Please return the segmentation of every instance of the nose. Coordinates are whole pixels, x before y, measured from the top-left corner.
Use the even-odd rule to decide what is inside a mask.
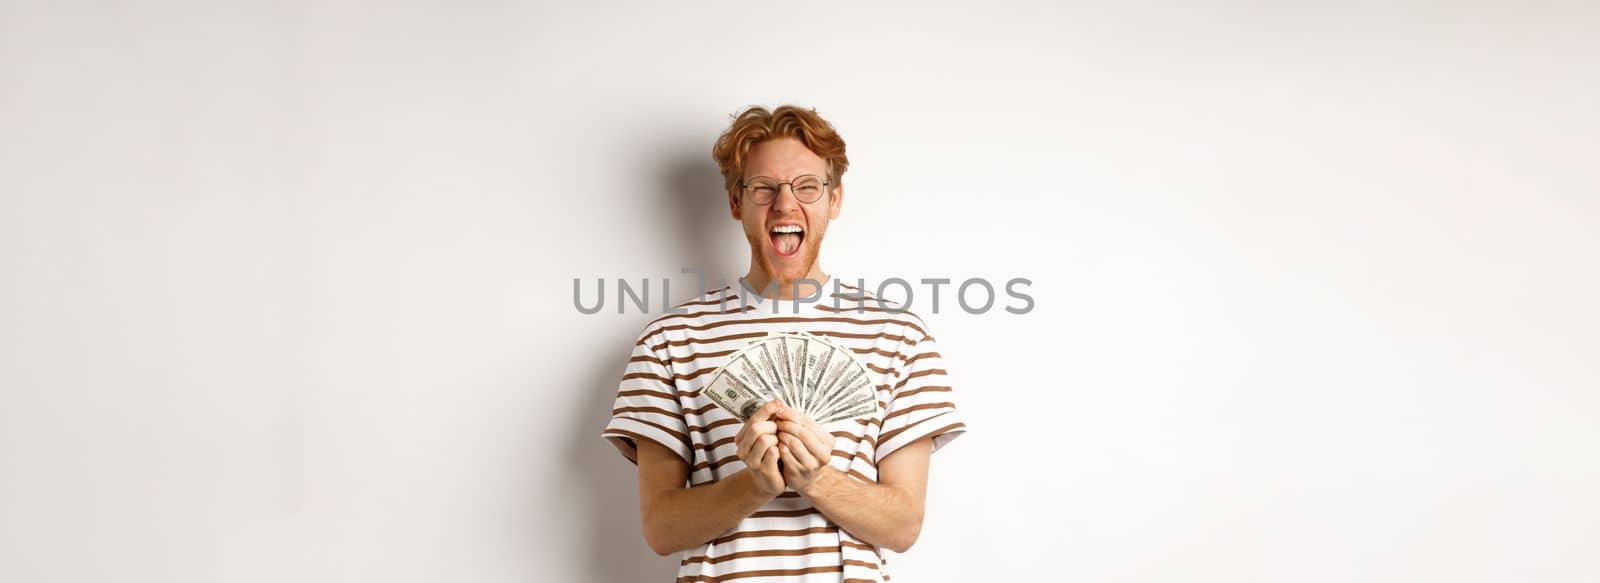
[[[775,196],[771,204],[772,210],[780,214],[788,214],[799,209],[803,206],[798,199],[796,194],[791,184],[780,184],[778,187],[779,191]]]

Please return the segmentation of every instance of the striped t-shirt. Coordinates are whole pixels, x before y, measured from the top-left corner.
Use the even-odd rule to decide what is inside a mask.
[[[688,313],[664,315],[647,324],[637,340],[619,387],[611,419],[602,434],[631,461],[635,461],[637,439],[655,441],[683,458],[690,467],[690,486],[713,483],[745,469],[733,443],[742,423],[700,393],[716,369],[742,347],[773,332],[805,332],[824,337],[856,353],[873,375],[881,406],[873,417],[835,422],[824,427],[835,435],[831,465],[851,478],[874,483],[877,476],[876,461],[921,438],[932,437],[935,451],[965,431],[934,337],[921,319],[855,287],[828,281],[822,299],[812,302],[767,299],[747,290],[743,302],[736,286],[711,291],[679,306]],[[825,517],[791,489],[702,546],[683,552],[677,582],[759,581],[888,581],[884,557],[877,547],[853,537]]]

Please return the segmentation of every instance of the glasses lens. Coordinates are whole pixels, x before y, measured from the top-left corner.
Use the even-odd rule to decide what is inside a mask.
[[[753,201],[757,204],[766,204],[773,200],[779,188],[775,180],[764,178],[755,178],[746,183],[747,194],[752,197]]]
[[[801,202],[808,203],[814,202],[819,199],[824,189],[824,183],[820,177],[813,175],[806,175],[798,178],[793,182],[792,187],[796,196]]]

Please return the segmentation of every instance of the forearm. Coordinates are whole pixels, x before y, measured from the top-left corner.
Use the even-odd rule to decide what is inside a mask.
[[[851,478],[834,468],[828,467],[801,494],[826,517],[854,536],[868,543],[898,552],[906,551],[919,536],[923,518],[923,504],[919,497],[903,489],[888,485],[867,482]]]
[[[704,544],[715,536],[736,526],[738,522],[757,510],[774,497],[759,492],[748,472],[742,471],[728,478],[714,483],[686,488],[677,488],[661,492],[643,512],[645,538],[654,551],[663,556]]]

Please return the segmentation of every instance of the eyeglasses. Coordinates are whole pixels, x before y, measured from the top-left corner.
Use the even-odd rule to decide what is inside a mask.
[[[799,202],[807,204],[817,202],[830,183],[815,175],[802,175],[789,182],[781,183],[767,177],[756,177],[740,184],[745,196],[750,198],[752,203],[758,205],[764,205],[772,203],[780,192],[783,185],[790,185],[792,191]]]

